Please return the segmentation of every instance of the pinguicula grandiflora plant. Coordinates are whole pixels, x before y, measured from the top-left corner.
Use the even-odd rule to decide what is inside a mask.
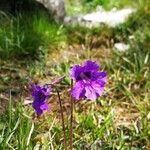
[[[56,84],[61,82],[65,77],[64,75],[63,77],[61,77],[57,79],[51,83],[50,84],[46,84],[42,86],[36,84],[32,84],[31,87],[32,92],[32,96],[34,100],[32,104],[33,109],[34,108],[37,115],[37,117],[39,117],[46,111],[50,110],[48,103],[48,99],[51,93],[53,87],[55,89],[58,97],[60,108],[61,117],[62,121],[62,127],[64,135],[64,146],[65,150],[67,150],[67,145],[66,138],[65,127],[63,111],[60,95],[59,91],[55,85]]]
[[[70,137],[69,146],[70,144],[69,150],[73,150],[73,144],[72,146],[73,140],[73,125],[72,127],[73,119],[73,104],[75,100],[80,100],[84,99],[91,100],[95,100],[103,94],[104,88],[107,81],[107,73],[103,71],[100,71],[100,66],[94,61],[87,60],[83,65],[75,65],[71,68],[70,72],[71,80],[70,101],[70,110],[71,114],[70,119]],[[56,90],[60,106],[62,122],[62,126],[64,134],[64,146],[65,150],[69,149],[68,148],[66,140],[66,133],[65,129],[64,118],[61,100],[60,95],[58,89],[55,84],[61,82],[64,78],[65,77],[61,77],[50,84],[46,84],[46,85],[40,87],[39,85],[32,85],[32,95],[34,99],[34,101],[32,105],[36,112],[37,116],[41,115],[43,112],[49,109],[47,100],[53,88]]]
[[[73,97],[71,100],[70,104],[71,106],[71,113],[70,130],[70,149],[72,150],[72,138],[73,132],[72,128],[73,114],[73,100],[80,100],[82,99],[95,100],[102,95],[107,79],[107,73],[103,71],[99,71],[100,69],[100,67],[96,62],[88,60],[82,65],[74,65],[71,69],[70,73],[72,80],[71,96]],[[75,81],[74,87],[73,85],[73,81]]]

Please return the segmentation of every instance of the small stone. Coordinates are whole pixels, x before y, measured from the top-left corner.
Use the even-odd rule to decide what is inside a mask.
[[[65,4],[64,0],[35,0],[43,4],[50,12],[55,20],[55,21],[60,22],[58,21],[63,21],[65,16],[66,16]]]
[[[114,48],[121,52],[127,51],[129,49],[129,45],[122,43],[115,43],[114,46]]]
[[[126,21],[127,17],[134,12],[135,12],[135,9],[131,8],[125,8],[120,10],[116,10],[116,8],[111,9],[113,10],[107,11],[106,11],[102,9],[99,11],[87,14],[83,16],[83,20],[88,21],[90,21],[92,23],[104,23],[108,25],[108,26],[115,27],[120,24]]]
[[[78,24],[82,26],[85,26],[89,28],[96,27],[100,26],[102,24],[106,24],[111,27],[115,27],[122,23],[124,23],[129,16],[131,14],[135,12],[136,10],[132,8],[126,8],[118,10],[115,8],[109,11],[104,10],[102,6],[97,6],[96,11],[91,13],[83,14],[81,14],[77,16],[66,16],[64,19],[64,23],[69,23],[75,25],[73,24]]]

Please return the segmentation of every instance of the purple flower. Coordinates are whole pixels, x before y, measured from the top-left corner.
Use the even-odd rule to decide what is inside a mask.
[[[101,96],[104,90],[104,87],[106,83],[107,79],[107,74],[106,72],[102,72],[98,71],[100,69],[99,65],[95,62],[89,60],[85,62],[83,66],[77,65],[73,66],[73,68],[71,70],[71,75],[72,79],[76,81],[76,82],[71,92],[72,96],[78,100],[81,98],[86,98],[91,100],[95,100],[100,96]]]
[[[32,96],[34,100],[32,104],[32,107],[35,109],[36,113],[38,116],[42,114],[43,112],[44,111],[49,109],[48,102],[47,103],[48,97],[50,94],[51,90],[51,86],[47,85],[41,86],[34,84],[32,86]]]

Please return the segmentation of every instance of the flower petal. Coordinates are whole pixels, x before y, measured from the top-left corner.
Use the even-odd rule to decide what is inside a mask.
[[[83,67],[79,66],[80,65],[75,65],[75,66],[71,68],[71,78],[75,80],[77,80],[78,76],[83,72]]]
[[[47,100],[49,95],[51,91],[51,86],[47,86],[45,85],[41,87],[41,86],[35,84],[33,85],[32,86],[32,96],[34,100],[32,104],[32,106],[35,110],[37,114],[38,115],[40,115],[44,112],[42,111],[48,110],[49,107],[48,106]]]
[[[100,68],[98,64],[96,62],[88,60],[88,62],[87,60],[84,64],[84,70],[87,71],[98,71]]]
[[[41,89],[42,91],[45,96],[49,96],[52,89],[51,90],[51,86],[47,86],[46,88],[45,86]]]
[[[92,100],[96,100],[97,96],[96,92],[95,91],[91,86],[92,85],[89,85],[85,87],[85,92],[86,90],[85,95],[87,98],[88,99]]]
[[[39,116],[43,113],[43,109],[42,111],[39,107],[38,109],[35,109],[37,115]]]
[[[49,108],[48,103],[46,102],[42,104],[41,103],[40,108],[42,110],[48,110]]]
[[[105,72],[93,72],[92,75],[92,80],[94,80],[98,78],[101,80],[105,81],[107,76],[107,73]]]
[[[76,83],[73,88],[71,92],[72,96],[76,98],[78,101],[82,96],[83,98],[85,94],[84,83],[81,81],[80,81]]]
[[[91,87],[92,85],[92,87],[99,97],[100,96],[101,96],[104,90],[104,86],[103,86],[97,82],[92,82]]]

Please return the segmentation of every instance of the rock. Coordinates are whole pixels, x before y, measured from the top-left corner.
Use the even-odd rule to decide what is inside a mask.
[[[47,13],[51,15],[57,22],[62,21],[63,21],[66,14],[64,0],[0,0],[0,11],[4,11],[4,12],[13,14],[14,15],[25,12],[27,12],[29,13],[33,11],[34,12],[42,10],[43,12],[43,10]]]
[[[129,45],[122,43],[115,43],[114,46],[114,48],[118,50],[119,51],[123,52],[128,50],[129,49]]]
[[[64,23],[66,24],[70,24],[75,25],[73,24],[78,24],[82,23],[83,19],[83,17],[81,16],[66,16],[64,19]]]
[[[135,10],[130,8],[126,8],[126,9],[119,10],[113,9],[110,11],[106,11],[101,9],[101,11],[96,12],[83,16],[83,20],[85,20],[93,22],[93,26],[95,22],[96,23],[105,23],[110,26],[114,27],[121,23],[123,23],[129,15],[135,11]]]
[[[78,24],[82,26],[85,26],[90,28],[92,27],[96,27],[100,25],[101,24],[106,24],[111,27],[115,27],[120,24],[126,21],[127,17],[129,17],[129,15],[136,11],[135,9],[131,8],[126,8],[119,10],[118,10],[115,8],[114,7],[111,11],[107,11],[105,10],[100,6],[98,6],[96,10],[98,11],[91,13],[83,15],[84,14],[82,14],[78,16],[68,17],[70,16],[65,17],[64,21],[66,24],[70,23],[74,24]]]
[[[36,0],[36,1],[41,3],[49,10],[53,17],[57,22],[62,21],[63,21],[66,14],[64,0]]]

